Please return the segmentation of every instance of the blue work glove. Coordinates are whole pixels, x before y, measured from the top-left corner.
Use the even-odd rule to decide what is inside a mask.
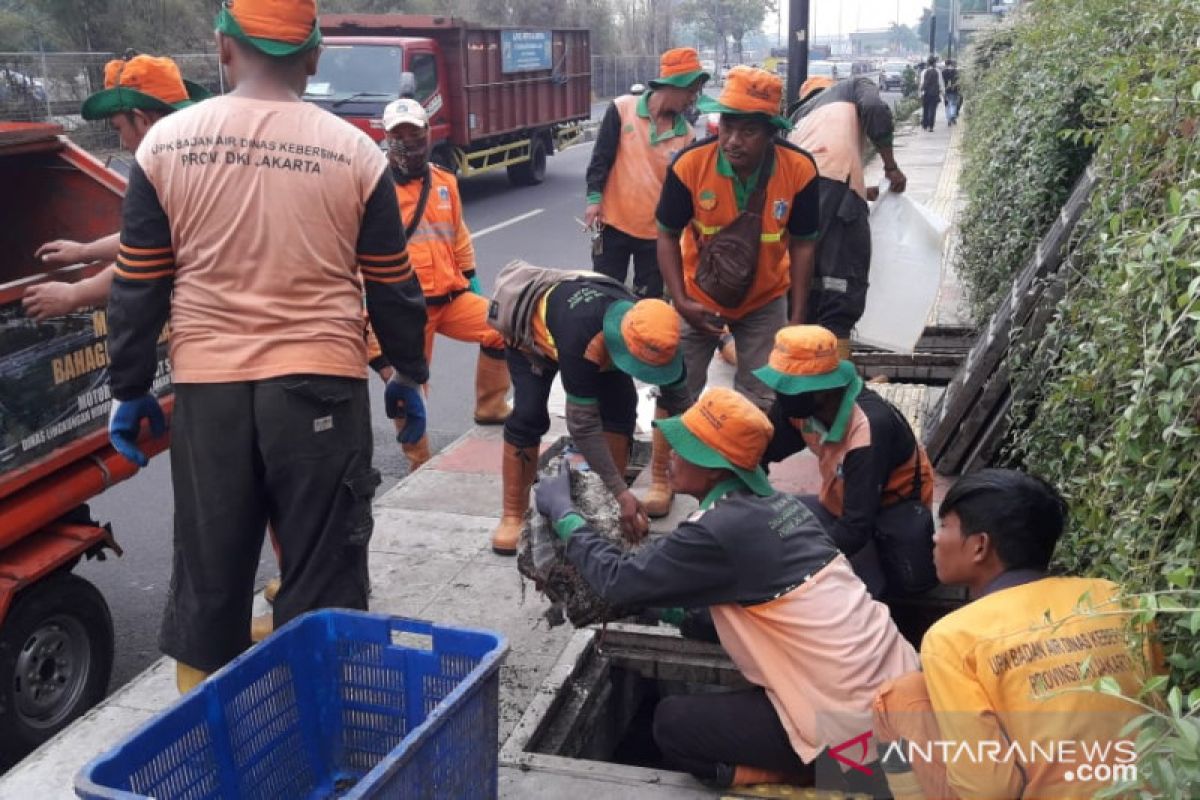
[[[420,388],[403,382],[394,375],[385,385],[385,412],[389,418],[407,420],[397,437],[398,441],[404,444],[415,444],[426,434],[427,417],[425,404]]]
[[[469,280],[469,287],[470,291],[478,295],[483,295],[481,283],[477,275],[473,275]]]
[[[535,497],[537,510],[550,520],[559,536],[566,541],[574,531],[574,526],[559,526],[559,522],[572,513],[576,513],[571,495],[570,466],[565,459],[561,461],[558,475],[540,478],[535,488]]]
[[[119,453],[131,462],[140,467],[147,466],[149,458],[136,446],[143,418],[149,420],[152,435],[160,437],[166,430],[166,420],[158,400],[150,394],[144,394],[133,399],[124,401],[112,400],[108,427],[110,442]]]

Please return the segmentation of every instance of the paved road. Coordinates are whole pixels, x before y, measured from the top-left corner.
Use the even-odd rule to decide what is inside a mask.
[[[125,553],[124,558],[81,564],[77,572],[97,584],[110,604],[117,634],[116,661],[110,688],[118,688],[158,657],[156,635],[170,575],[172,509],[169,462],[165,454],[155,459],[141,474],[94,500],[91,507],[99,520],[111,522]],[[502,265],[519,256],[533,263],[584,268],[589,264],[587,240],[573,217],[582,215],[585,170],[592,146],[585,143],[550,158],[545,182],[537,187],[511,188],[503,172],[464,180],[461,186],[468,225],[475,233],[479,274],[489,291]],[[439,338],[431,368],[430,425],[433,447],[443,447],[472,425],[474,375],[477,347]],[[377,467],[384,473],[383,493],[407,472],[407,464],[394,439],[394,428],[382,412],[382,384],[373,378],[372,395]],[[259,585],[275,573],[274,559],[267,546],[260,561]]]

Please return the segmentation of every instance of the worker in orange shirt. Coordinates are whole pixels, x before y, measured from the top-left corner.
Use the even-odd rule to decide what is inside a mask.
[[[131,55],[126,58],[110,60],[105,66],[104,89],[89,96],[82,105],[81,116],[88,121],[106,120],[117,133],[122,147],[131,153],[135,151],[152,125],[176,110],[185,108],[209,96],[207,90],[197,84],[184,80],[176,63],[170,58],[145,55]],[[34,319],[42,320],[107,303],[119,247],[119,231],[86,244],[69,240],[54,240],[41,245],[34,255],[48,269],[97,262],[110,262],[110,266],[95,275],[73,283],[55,281],[36,284],[27,290],[22,301],[25,312]]]
[[[505,399],[510,385],[502,336],[486,323],[488,305],[475,270],[475,258],[470,233],[462,217],[462,204],[454,175],[429,161],[430,145],[427,112],[418,100],[403,97],[386,106],[383,116],[389,161],[411,260],[421,284],[427,308],[424,342],[426,360],[431,361],[435,333],[481,345],[476,374],[476,403],[473,421],[481,425],[503,424],[511,411]],[[431,458],[427,433],[414,442],[399,441],[413,471]],[[386,382],[390,377],[390,368],[371,335],[368,340],[371,364]],[[396,420],[398,433],[403,426],[403,420]]]

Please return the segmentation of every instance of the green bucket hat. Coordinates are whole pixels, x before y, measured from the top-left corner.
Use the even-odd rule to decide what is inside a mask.
[[[679,416],[654,421],[653,425],[661,431],[667,441],[682,458],[697,466],[729,470],[754,493],[765,497],[775,493],[759,462],[772,436],[773,428],[766,415],[735,391],[724,387],[709,389],[690,409]],[[717,444],[727,451],[727,456],[706,440]]]
[[[89,96],[82,105],[80,114],[86,120],[93,121],[106,119],[118,113],[136,110],[153,111],[168,113],[185,108],[211,96],[209,91],[198,84],[181,78],[177,65],[169,58],[140,55],[128,60],[117,59],[109,62],[105,68],[105,82],[106,88]]]
[[[255,35],[248,34],[231,11],[230,2],[226,0],[216,17],[216,31],[250,45],[266,55],[277,57],[287,56],[314,48],[322,44],[322,36],[316,20],[315,2],[298,2],[287,4],[287,9],[295,12],[296,19],[279,19],[279,32],[268,29],[254,31]],[[258,0],[253,5],[266,7],[256,9],[258,19],[280,11],[280,3],[271,4]],[[295,28],[298,22],[306,27],[308,18],[312,19],[310,32],[302,39],[296,34],[288,34],[285,30]],[[260,35],[271,30],[271,36]],[[243,1],[239,8],[249,4]]]
[[[675,310],[661,300],[647,299],[635,303],[625,300],[619,300],[611,304],[604,314],[603,331],[605,344],[614,363],[621,371],[643,382],[665,387],[679,381],[683,373],[683,360],[679,345],[679,321]]]
[[[824,374],[808,375],[795,375],[782,372],[776,369],[769,364],[753,371],[753,375],[780,394],[793,395],[849,386],[858,376],[857,371],[852,362],[842,359],[833,371]]]

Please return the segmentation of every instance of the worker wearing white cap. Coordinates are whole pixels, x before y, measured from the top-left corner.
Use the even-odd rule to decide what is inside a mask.
[[[428,117],[425,108],[415,99],[403,98],[390,103],[384,110],[383,119],[389,160],[411,261],[419,278],[426,301],[425,353],[427,361],[431,359],[435,332],[457,340],[478,343],[481,349],[477,365],[475,420],[476,424],[502,424],[510,411],[506,398],[510,383],[501,335],[486,323],[488,305],[475,270],[475,259],[470,233],[463,220],[462,205],[455,177],[448,171],[429,162],[430,143]],[[423,435],[418,441],[400,442],[413,470],[430,458],[428,438]],[[372,365],[386,380],[388,365],[371,341]]]

